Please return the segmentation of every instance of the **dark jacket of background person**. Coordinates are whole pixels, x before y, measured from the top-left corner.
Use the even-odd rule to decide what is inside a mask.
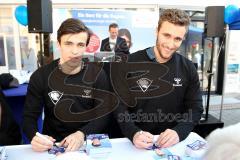
[[[117,37],[116,46],[115,44],[114,51],[116,55],[121,54],[129,54],[129,49],[125,40],[126,39],[120,38],[122,37]],[[110,51],[108,52],[112,51],[110,47],[109,40],[109,38],[105,38],[107,39],[103,39],[101,45],[100,51]]]
[[[0,145],[15,145],[20,144],[21,138],[20,129],[17,123],[16,123],[12,114],[12,112],[9,105],[8,105],[2,92],[1,87],[0,88],[0,125]]]
[[[0,86],[2,89],[6,89],[16,87],[20,86],[19,85],[19,84],[18,80],[9,73],[2,73],[4,74],[0,74]]]

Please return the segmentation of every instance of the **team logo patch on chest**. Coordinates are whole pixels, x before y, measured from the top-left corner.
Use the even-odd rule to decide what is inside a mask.
[[[58,102],[61,98],[63,94],[61,92],[57,91],[52,91],[49,93],[48,94],[50,98],[54,104],[57,104]]]
[[[92,90],[86,89],[84,89],[83,93],[84,91],[84,95],[81,96],[84,98],[91,98],[92,97],[91,92],[92,94]]]
[[[174,87],[178,86],[177,87],[182,86],[182,79],[180,78],[174,78],[174,81],[173,86],[176,86]]]
[[[137,83],[139,87],[140,87],[143,92],[146,92],[151,85],[153,81],[148,79],[149,78],[142,78],[138,80]]]

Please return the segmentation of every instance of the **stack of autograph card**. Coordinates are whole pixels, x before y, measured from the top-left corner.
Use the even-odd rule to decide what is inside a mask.
[[[207,147],[207,143],[203,141],[199,140],[197,140],[192,143],[187,145],[186,150],[186,154],[191,157],[194,158],[201,158],[204,154],[206,151]]]
[[[109,136],[106,134],[91,134],[87,136],[86,143],[87,141],[86,149],[87,153],[90,157],[103,159],[107,157],[112,150],[112,146],[110,140],[109,141]]]

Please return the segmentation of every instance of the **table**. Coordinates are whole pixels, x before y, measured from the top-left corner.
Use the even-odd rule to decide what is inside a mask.
[[[22,116],[24,105],[28,85],[26,84],[21,84],[23,85],[18,85],[20,86],[16,88],[12,88],[3,90],[3,92],[6,98],[7,103],[9,104],[13,112],[14,117],[16,121],[20,126],[22,122]]]
[[[11,88],[3,90],[4,95],[7,97],[11,97],[22,96],[26,96],[28,84],[22,84],[20,85],[16,88]]]
[[[21,129],[22,129],[22,119],[23,111],[25,100],[25,99],[27,92],[28,84],[21,84],[16,88],[4,89],[3,92],[6,98],[7,103],[9,104],[13,113],[14,118],[16,122],[17,122]],[[41,133],[42,130],[42,126],[43,122],[42,117],[41,115],[38,120],[38,128]],[[29,141],[23,133],[22,133],[23,137],[22,135],[23,143],[28,145]],[[22,130],[20,131],[22,132]]]
[[[105,160],[124,160],[122,159],[131,160],[154,160],[153,155],[155,155],[154,151],[150,150],[139,149],[135,148],[131,142],[126,138],[120,138],[116,139],[112,139],[110,140],[112,144],[112,151]],[[28,160],[41,160],[56,159],[58,158],[54,157],[46,152],[41,153],[32,151],[31,146],[29,145],[17,145],[13,146],[7,146],[6,149],[6,153],[8,156],[7,160],[17,160],[21,159]],[[193,132],[191,132],[189,136],[183,141],[172,147],[168,148],[168,149],[172,154],[181,156],[182,160],[185,154],[186,145],[192,143],[197,140],[205,141],[204,139],[197,134]],[[79,154],[77,155],[82,155],[86,157],[86,159],[92,159],[84,153],[80,153],[77,151]],[[77,152],[72,152],[72,153],[76,153]]]
[[[224,125],[225,124],[210,114],[208,116],[208,120],[206,121],[200,121],[195,127],[193,131],[199,134],[200,136],[205,138],[206,137],[213,131],[218,128],[223,128]]]

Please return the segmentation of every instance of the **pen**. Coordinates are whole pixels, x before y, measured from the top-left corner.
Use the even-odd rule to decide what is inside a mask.
[[[36,132],[36,136],[37,136],[43,139],[49,143],[53,144],[55,146],[57,145],[51,141],[46,137],[40,133],[38,132]]]

